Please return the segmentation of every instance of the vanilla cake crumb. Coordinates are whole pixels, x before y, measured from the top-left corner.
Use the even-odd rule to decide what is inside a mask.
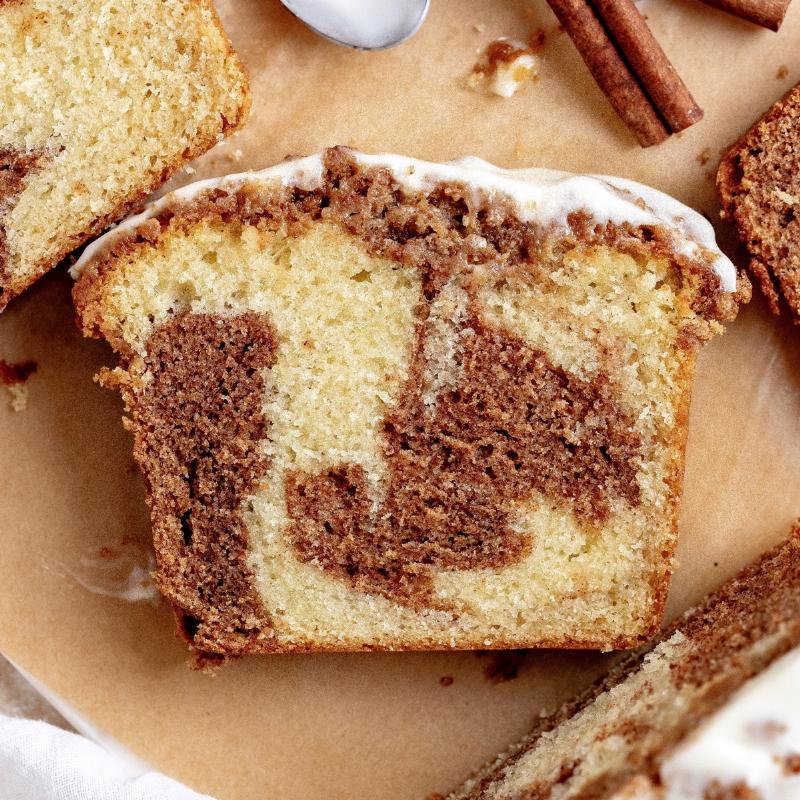
[[[18,0],[0,4],[0,285],[0,308],[92,236],[99,234],[184,165],[213,146],[217,139],[245,123],[250,103],[246,78],[210,0],[80,0]]]

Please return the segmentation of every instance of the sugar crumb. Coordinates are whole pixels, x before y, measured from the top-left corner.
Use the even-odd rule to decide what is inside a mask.
[[[10,396],[10,404],[13,411],[18,412],[24,411],[27,407],[29,394],[27,385],[23,384],[13,384],[5,386]]]
[[[538,78],[540,60],[531,47],[524,42],[507,38],[501,38],[492,42],[484,49],[467,80],[467,86],[477,91],[483,91],[506,98],[511,97],[527,84]]]
[[[487,27],[485,23],[477,23],[472,26],[474,31],[481,33],[485,32],[486,28]]]
[[[16,412],[24,411],[27,406],[28,398],[28,389],[26,382],[31,375],[35,373],[38,367],[35,361],[30,360],[13,363],[0,359],[0,384],[4,385],[10,396],[10,406]]]
[[[793,205],[800,202],[800,198],[797,197],[779,188],[773,189],[773,193],[779,200],[788,205]]]

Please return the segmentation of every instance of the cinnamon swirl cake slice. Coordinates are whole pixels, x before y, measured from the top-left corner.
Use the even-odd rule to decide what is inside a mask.
[[[638,643],[658,627],[671,568],[696,349],[734,315],[748,288],[717,249],[705,219],[660,193],[625,181],[543,171],[504,172],[474,159],[444,166],[335,148],[273,169],[198,183],[167,196],[89,247],[77,265],[74,296],[83,332],[108,339],[122,365],[105,378],[123,392],[151,507],[160,589],[176,607],[186,638],[201,652],[518,647],[621,647]]]
[[[743,570],[700,605],[672,623],[651,646],[629,655],[589,691],[540,723],[531,734],[451,795],[448,800],[757,800],[789,800],[800,797],[800,524],[796,524],[789,538]]]
[[[186,163],[199,156],[245,122],[251,99],[245,74],[209,0],[0,0],[0,309],[79,246],[115,222]]]

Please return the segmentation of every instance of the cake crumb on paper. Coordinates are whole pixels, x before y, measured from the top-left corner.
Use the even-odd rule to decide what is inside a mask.
[[[787,65],[783,64],[778,69],[776,73],[776,79],[783,80],[788,77],[789,73],[789,69],[788,69]]]
[[[526,85],[538,78],[540,64],[540,60],[531,46],[519,40],[501,38],[492,42],[484,49],[467,80],[468,87],[477,91],[484,91],[505,98],[510,98]]]
[[[507,650],[487,653],[478,653],[482,655],[488,655],[489,659],[483,670],[485,679],[490,683],[495,684],[505,683],[516,679],[526,654],[526,650]]]
[[[543,28],[537,28],[529,39],[530,48],[535,52],[537,52],[543,48],[547,41],[547,34]]]
[[[697,157],[697,161],[701,166],[705,166],[710,160],[712,155],[712,151],[710,147],[706,147],[701,151]]]
[[[29,360],[13,363],[0,359],[0,384],[4,385],[10,397],[10,404],[13,411],[18,412],[25,410],[28,402],[28,388],[26,384],[29,377],[37,371],[38,366],[35,361]]]
[[[11,398],[10,403],[12,410],[16,412],[24,411],[27,407],[29,394],[27,385],[22,384],[13,384],[6,387]]]

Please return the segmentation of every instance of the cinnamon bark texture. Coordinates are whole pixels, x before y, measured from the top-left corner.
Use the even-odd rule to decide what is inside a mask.
[[[702,0],[707,4],[751,22],[774,31],[778,30],[785,16],[790,0]]]
[[[669,131],[606,32],[601,23],[586,0],[548,0],[549,5],[572,40],[593,76],[615,110],[643,147],[655,145],[668,139]]]
[[[653,104],[674,133],[680,131],[699,121],[703,113],[650,30],[645,19],[632,0],[592,0],[594,8]]]

